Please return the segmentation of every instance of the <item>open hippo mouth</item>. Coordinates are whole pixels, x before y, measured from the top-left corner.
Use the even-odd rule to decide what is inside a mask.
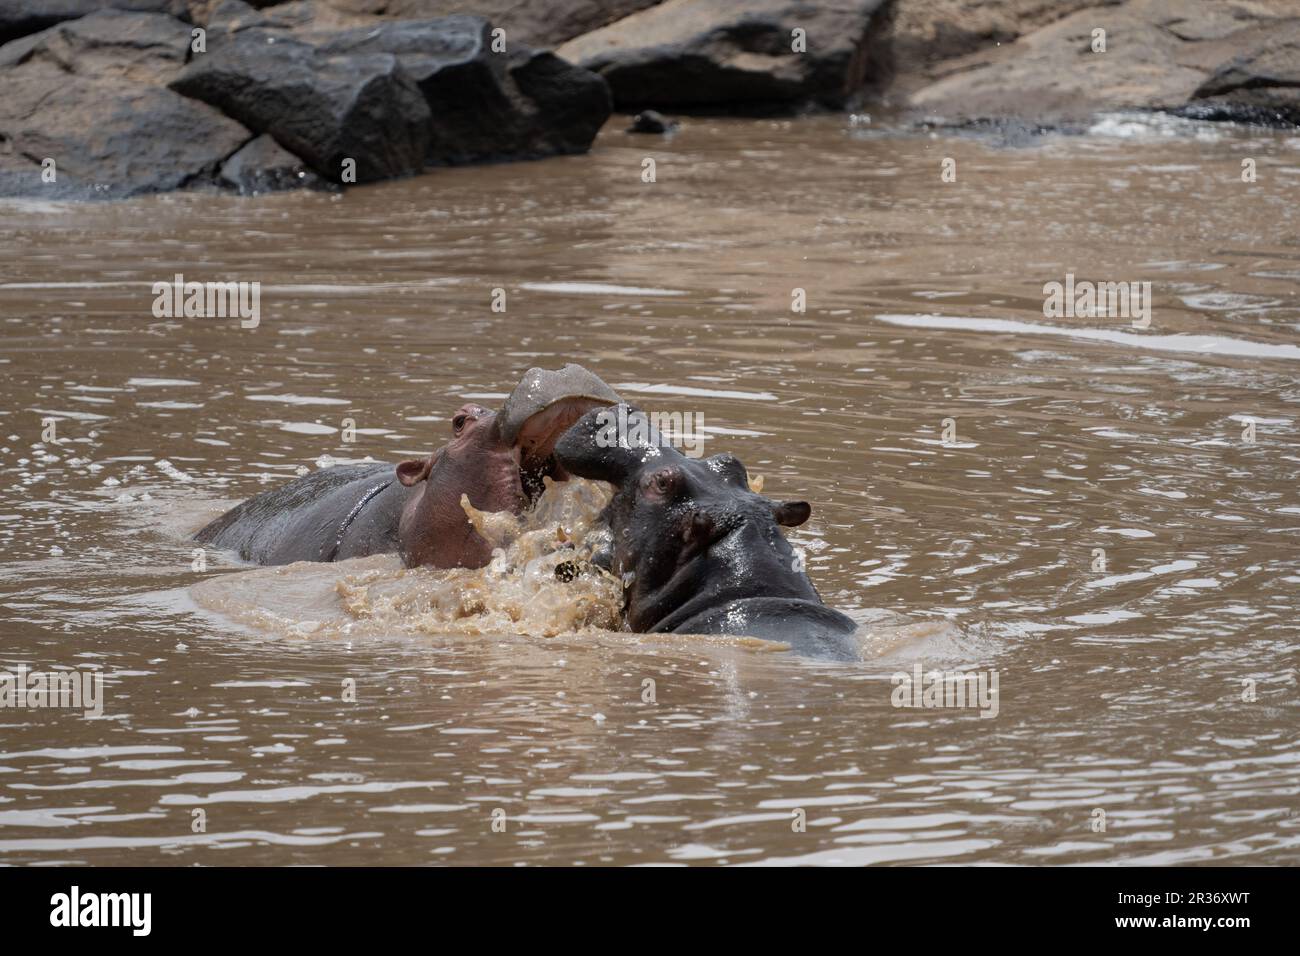
[[[512,392],[496,419],[501,441],[516,450],[521,490],[531,502],[543,489],[542,477],[548,476],[556,480],[568,480],[569,474],[553,454],[557,442],[587,411],[620,403],[621,399],[605,382],[582,366],[570,363],[557,371],[531,368]]]
[[[491,548],[466,519],[462,498],[480,512],[521,512],[542,493],[545,478],[564,479],[570,473],[557,463],[554,451],[559,438],[586,413],[618,403],[618,395],[596,375],[573,363],[557,371],[531,368],[512,392],[498,414],[475,404],[464,405],[452,419],[452,440],[425,459],[412,459],[398,464],[396,473],[399,483],[413,490],[402,510],[398,531],[400,551],[407,566],[482,567],[491,558]]]

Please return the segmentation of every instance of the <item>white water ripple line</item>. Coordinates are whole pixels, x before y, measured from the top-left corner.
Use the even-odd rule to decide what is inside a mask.
[[[630,286],[593,282],[524,282],[519,286],[526,290],[558,293],[599,295],[603,294],[637,296],[678,296],[685,295],[686,291],[663,288]]]
[[[1232,356],[1258,358],[1300,359],[1300,345],[1262,343],[1220,336],[1176,334],[1164,335],[1145,335],[1113,330],[1090,328],[1069,328],[1011,320],[930,315],[880,314],[877,319],[892,325],[928,329],[1035,335],[1054,335],[1127,346],[1142,349],[1226,357]]]
[[[261,283],[262,290],[269,292],[313,294],[366,294],[382,291],[414,290],[458,284],[463,280],[455,277],[446,277],[415,281],[364,283]],[[171,284],[175,272],[155,280],[56,281],[42,282],[0,282],[0,290],[104,289],[126,287],[152,288],[159,281]],[[189,281],[203,281],[192,277]]]

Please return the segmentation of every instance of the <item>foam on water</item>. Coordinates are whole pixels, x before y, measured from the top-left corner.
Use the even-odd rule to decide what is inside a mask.
[[[286,637],[336,638],[429,635],[529,634],[540,637],[594,629],[618,630],[623,591],[619,581],[590,563],[591,554],[608,540],[608,532],[594,521],[610,496],[606,485],[579,480],[554,484],[550,481],[533,509],[520,518],[508,513],[489,514],[477,511],[462,497],[467,518],[496,549],[490,564],[482,569],[405,569],[397,555],[380,555],[332,563],[305,562],[232,573],[201,582],[190,592],[198,605],[263,633]]]
[[[1080,339],[1149,350],[1190,353],[1212,357],[1222,356],[1289,359],[1300,359],[1300,346],[1257,342],[1217,335],[1155,334],[1141,334],[1089,327],[1071,328],[1013,320],[933,315],[878,314],[875,318],[889,324],[914,328],[976,332],[1065,336]]]

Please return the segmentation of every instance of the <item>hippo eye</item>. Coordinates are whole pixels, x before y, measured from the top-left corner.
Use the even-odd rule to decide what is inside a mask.
[[[469,416],[463,413],[455,416],[452,421],[454,433],[459,434],[465,426]]]

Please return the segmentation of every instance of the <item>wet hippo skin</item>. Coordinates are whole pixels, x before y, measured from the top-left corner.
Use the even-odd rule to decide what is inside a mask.
[[[626,621],[633,631],[747,635],[781,641],[806,656],[845,661],[861,659],[854,621],[847,616],[824,605],[779,527],[800,525],[809,518],[811,507],[803,501],[773,501],[752,491],[745,467],[733,456],[726,454],[693,460],[665,443],[639,410],[623,407],[588,411],[558,442],[554,451],[561,466],[573,475],[612,483],[616,492],[603,514],[614,534],[609,569],[625,581]],[[621,420],[633,426],[620,436],[613,424]]]
[[[543,477],[562,479],[567,475],[552,455],[556,439],[586,411],[618,402],[618,396],[598,376],[572,363],[557,371],[530,368],[498,414],[474,403],[462,406],[452,418],[450,441],[427,457],[391,464],[346,465],[319,471],[249,499],[207,525],[195,537],[200,542],[236,552],[245,560],[271,565],[302,561],[331,561],[397,551],[407,566],[482,567],[491,558],[491,548],[470,523],[461,504],[462,495],[480,512],[520,511],[541,491]]]

